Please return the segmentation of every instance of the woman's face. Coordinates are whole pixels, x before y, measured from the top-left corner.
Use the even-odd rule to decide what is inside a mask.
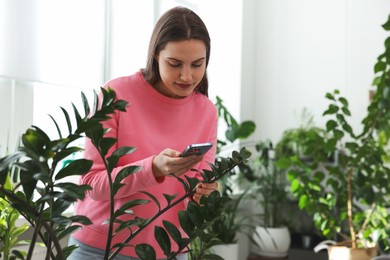
[[[203,78],[206,68],[206,47],[203,41],[191,39],[192,40],[188,40],[173,42],[168,42],[163,50],[155,57],[158,63],[161,79],[156,85],[155,88],[163,95],[174,98],[183,98],[190,95]]]

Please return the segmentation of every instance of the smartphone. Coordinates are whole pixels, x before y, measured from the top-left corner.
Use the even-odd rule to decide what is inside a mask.
[[[181,156],[183,157],[193,155],[202,155],[204,154],[212,147],[212,143],[198,143],[196,144],[192,144],[187,147],[182,153]]]

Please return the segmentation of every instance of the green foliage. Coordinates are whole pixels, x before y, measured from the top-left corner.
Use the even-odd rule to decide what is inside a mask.
[[[19,239],[19,236],[23,234],[29,227],[28,225],[24,224],[17,226],[17,221],[20,215],[18,211],[13,208],[6,199],[0,197],[0,258],[6,260],[11,259],[20,255],[25,256],[26,253],[16,249],[17,246],[27,243],[27,241]],[[4,186],[8,188],[12,188],[12,184],[9,178],[5,179]],[[4,175],[8,177],[5,173]]]
[[[0,159],[0,194],[4,194],[11,201],[12,205],[30,224],[34,229],[28,253],[26,258],[30,260],[38,239],[42,240],[47,249],[47,259],[66,259],[76,247],[72,246],[61,248],[59,241],[73,232],[82,224],[87,225],[92,222],[85,216],[67,216],[63,213],[75,200],[83,200],[86,192],[92,188],[87,185],[77,185],[64,179],[70,176],[83,175],[90,171],[93,162],[85,159],[68,160],[69,156],[83,149],[72,145],[74,141],[85,136],[90,139],[97,150],[105,166],[110,187],[110,218],[104,223],[109,226],[104,259],[112,259],[126,246],[134,246],[138,255],[141,259],[152,260],[156,259],[156,254],[151,246],[145,244],[131,245],[131,240],[156,219],[170,209],[195,194],[196,187],[200,180],[186,176],[186,180],[175,177],[183,186],[185,194],[178,199],[176,195],[164,194],[167,204],[163,209],[158,201],[151,193],[143,192],[150,200],[134,200],[124,204],[119,209],[114,209],[114,196],[123,186],[122,181],[128,176],[140,170],[139,166],[132,166],[124,167],[113,180],[111,173],[122,156],[133,152],[136,148],[130,147],[120,147],[108,156],[108,152],[116,143],[117,139],[105,137],[109,129],[104,129],[101,122],[108,119],[116,111],[124,111],[128,103],[122,100],[117,100],[115,92],[111,88],[103,89],[99,106],[97,101],[99,96],[95,93],[95,101],[91,109],[83,92],[82,95],[84,117],[73,104],[74,115],[76,126],[72,125],[69,113],[61,107],[69,131],[66,135],[62,133],[55,119],[51,117],[57,129],[59,138],[52,141],[45,132],[36,126],[30,127],[22,137],[22,146],[18,152]],[[177,227],[165,220],[162,227],[156,225],[155,232],[156,239],[166,255],[170,259],[174,259],[180,252],[188,247],[191,241],[199,237],[204,249],[213,244],[213,236],[203,231],[221,214],[224,204],[228,201],[228,197],[222,197],[217,191],[206,197],[202,197],[200,205],[190,202],[186,211],[179,212],[180,224],[188,236],[182,237]],[[239,151],[233,151],[231,157],[221,157],[211,166],[211,170],[198,171],[203,178],[202,182],[212,183],[217,181],[227,174],[231,173],[233,168],[239,164],[246,163],[251,153],[244,148]],[[152,202],[158,206],[158,212],[150,219],[137,218],[130,220],[123,220],[127,214],[132,214],[132,207]],[[15,188],[10,188],[5,185],[8,173],[17,168],[19,182]],[[130,235],[121,243],[112,245],[112,237],[123,229],[130,229]],[[169,237],[179,246],[178,251],[172,251],[172,247]],[[201,251],[202,259],[216,259]],[[18,258],[24,258],[23,254],[18,254]]]
[[[338,90],[326,94],[329,105],[322,115],[327,118],[325,130],[326,134],[320,138],[316,136],[307,136],[305,142],[317,143],[317,145],[308,147],[306,153],[310,155],[311,160],[303,160],[298,156],[291,156],[289,165],[284,166],[289,169],[289,178],[292,192],[299,198],[299,206],[314,215],[314,220],[317,226],[325,236],[332,238],[336,235],[342,239],[351,240],[353,247],[357,247],[361,241],[372,241],[387,245],[389,236],[388,230],[390,217],[386,209],[389,204],[390,185],[389,187],[390,171],[385,161],[388,156],[386,149],[390,135],[390,80],[389,76],[390,60],[390,37],[385,40],[385,52],[379,56],[374,68],[376,75],[373,83],[377,89],[372,101],[367,110],[367,116],[362,120],[363,131],[358,135],[347,121],[351,115],[347,98],[341,96]],[[327,159],[333,155],[337,155],[337,161],[331,161]],[[390,15],[389,21],[382,27],[389,31]]]
[[[54,123],[57,127],[59,138],[52,141],[47,134],[37,126],[33,126],[22,135],[22,145],[17,152],[0,159],[0,170],[2,174],[0,180],[0,193],[5,195],[13,206],[30,224],[34,229],[27,258],[30,259],[39,236],[47,248],[47,255],[54,259],[64,259],[72,252],[69,247],[61,248],[59,240],[73,232],[78,227],[77,223],[86,224],[92,223],[84,216],[67,216],[63,213],[74,201],[85,198],[85,192],[92,188],[86,185],[78,185],[68,182],[63,178],[87,173],[92,165],[92,162],[84,159],[75,160],[60,169],[61,162],[72,154],[83,149],[71,145],[76,140],[85,136],[90,137],[95,137],[94,141],[101,141],[101,149],[106,151],[111,144],[100,137],[104,130],[100,123],[116,110],[124,111],[127,103],[120,100],[115,100],[115,92],[110,89],[102,89],[103,96],[100,108],[97,102],[97,96],[95,92],[95,102],[92,112],[85,96],[82,92],[82,98],[84,106],[84,114],[83,118],[73,104],[76,126],[74,130],[68,112],[61,108],[68,127],[68,132],[65,138],[56,121],[52,118]],[[13,189],[5,187],[6,174],[17,168],[19,184]]]
[[[288,129],[284,131],[280,140],[276,143],[274,151],[275,151],[275,158],[279,159],[296,155],[303,159],[311,157],[309,151],[312,151],[318,148],[321,149],[326,132],[323,128],[317,127],[314,122],[314,117],[307,109],[303,109],[301,114],[299,127],[293,128]]]
[[[186,237],[182,237],[177,228],[169,222],[164,221],[162,226],[155,226],[155,236],[160,246],[163,250],[168,259],[174,259],[179,253],[189,249],[192,242],[196,240],[199,246],[199,250],[190,250],[191,260],[200,259],[220,259],[208,250],[213,246],[220,243],[215,233],[209,231],[214,223],[219,221],[219,217],[224,213],[225,204],[230,200],[227,196],[222,196],[216,190],[207,197],[202,197],[199,205],[192,201],[189,202],[186,210],[179,212],[179,219],[181,227],[186,232]],[[230,173],[233,168],[242,163],[247,163],[251,153],[247,149],[243,148],[239,151],[233,151],[231,157],[223,158],[219,158],[215,163],[211,165],[211,170],[204,170],[200,172],[203,177],[203,182],[211,183],[217,181],[221,178]],[[173,199],[167,195],[169,205],[165,208],[160,208],[156,216],[149,220],[151,222],[160,215],[185,199],[194,196],[199,179],[192,179],[187,177],[187,182],[173,175],[172,176],[182,183],[185,193],[182,197]],[[155,260],[155,253],[153,248],[145,244],[136,245],[136,250],[139,257],[146,260]],[[172,238],[178,246],[178,250],[173,252],[171,243],[168,237]],[[144,228],[140,225],[140,229],[134,232],[132,238]],[[149,195],[153,201],[157,200],[150,194]],[[126,243],[132,239],[129,238]]]
[[[225,106],[222,99],[217,95],[215,106],[217,107],[218,113],[219,118],[223,119],[223,120],[227,127],[225,134],[226,140],[231,143],[237,140],[242,140],[247,138],[252,135],[256,128],[255,122],[249,120],[238,123],[237,121]],[[225,140],[218,139],[217,148],[217,155],[222,151],[222,148],[228,144]]]
[[[219,179],[218,181],[222,195],[230,198],[228,202],[223,205],[222,211],[208,228],[200,233],[202,234],[202,239],[196,239],[191,243],[191,248],[194,248],[191,259],[196,259],[195,255],[202,255],[202,257],[211,257],[209,259],[220,259],[214,257],[209,249],[213,246],[219,244],[226,244],[235,243],[237,233],[241,232],[247,234],[250,238],[250,234],[252,227],[249,223],[249,219],[239,206],[247,193],[245,192],[236,198],[232,193],[232,175],[238,174],[237,173],[236,169],[232,169]],[[252,121],[245,121],[239,124],[223,103],[222,99],[217,96],[215,106],[217,107],[219,119],[226,125],[225,138],[227,140],[217,139],[217,156],[216,163],[224,158],[221,154],[227,150],[231,150],[235,141],[239,140],[243,140],[249,137],[255,130],[255,123]],[[246,160],[236,165],[239,167],[248,163]],[[205,174],[211,176],[214,174],[215,170],[211,172],[205,172]],[[198,253],[204,251],[209,254]],[[202,176],[207,180],[208,176]]]
[[[236,197],[232,198],[231,200],[224,204],[223,209],[223,214],[221,214],[214,220],[213,224],[209,228],[209,232],[215,234],[218,240],[218,244],[232,244],[237,242],[237,233],[241,233],[245,234],[249,237],[251,237],[254,227],[250,224],[251,220],[251,215],[246,214],[240,207],[242,200],[247,197],[247,190]]]
[[[251,164],[241,165],[241,176],[251,184],[250,195],[261,207],[263,209],[263,213],[259,217],[262,223],[257,223],[266,227],[280,227],[286,224],[282,213],[289,199],[289,195],[287,187],[287,180],[285,171],[280,169],[280,164],[284,163],[283,159],[278,160],[272,156],[274,150],[272,142],[268,139],[263,141],[259,141],[255,146],[256,150],[256,156],[252,159]]]

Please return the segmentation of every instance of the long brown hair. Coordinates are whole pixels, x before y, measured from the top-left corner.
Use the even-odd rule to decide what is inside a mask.
[[[201,40],[205,43],[206,49],[206,69],[208,65],[210,54],[210,39],[208,31],[205,25],[201,19],[196,13],[189,9],[184,7],[174,7],[163,14],[157,22],[152,33],[149,45],[146,68],[142,70],[146,80],[152,85],[156,83],[161,79],[157,61],[156,61],[155,57],[160,51],[164,49],[167,43],[173,41],[178,41],[194,39]],[[195,90],[196,91],[208,96],[208,83],[207,72],[205,72],[203,78]]]

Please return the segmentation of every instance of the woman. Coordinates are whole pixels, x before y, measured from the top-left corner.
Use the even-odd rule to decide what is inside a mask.
[[[200,170],[210,168],[208,163],[213,163],[215,158],[217,133],[217,110],[208,97],[208,83],[206,71],[210,55],[210,38],[206,27],[200,18],[191,10],[181,7],[176,7],[163,14],[156,24],[151,37],[146,68],[132,75],[111,80],[104,86],[114,88],[118,99],[124,99],[130,103],[126,112],[118,112],[112,118],[104,123],[104,127],[111,129],[107,136],[117,138],[116,148],[124,146],[136,147],[136,151],[121,158],[113,173],[114,177],[124,166],[135,165],[141,166],[141,170],[127,177],[124,181],[125,186],[115,196],[115,204],[117,208],[130,200],[151,199],[139,191],[149,192],[159,199],[163,207],[166,203],[163,193],[183,195],[184,191],[182,186],[175,178],[166,176],[173,174],[182,178],[186,175],[192,177],[201,177],[192,168]],[[71,255],[70,259],[102,259],[107,239],[107,225],[102,224],[109,216],[109,200],[107,172],[93,145],[87,140],[85,150],[85,157],[94,161],[91,171],[81,178],[81,184],[87,184],[93,187],[84,200],[76,203],[76,213],[90,218],[93,223],[80,229],[71,236],[70,244],[76,244],[80,247]],[[178,212],[187,206],[184,202],[165,213],[129,242],[133,245],[147,243],[155,249],[158,260],[165,257],[154,236],[154,225],[162,226],[162,221],[167,220],[179,227]],[[214,146],[203,156],[180,157],[181,153],[189,144],[211,142]],[[134,215],[143,218],[149,218],[155,215],[158,210],[156,205],[152,202],[134,208]],[[198,203],[202,195],[208,195],[217,188],[217,183],[199,185],[192,199]],[[133,246],[124,248],[116,259],[138,259]],[[123,242],[130,233],[126,230],[115,235],[112,244]],[[187,259],[187,255],[183,254],[177,259]]]

